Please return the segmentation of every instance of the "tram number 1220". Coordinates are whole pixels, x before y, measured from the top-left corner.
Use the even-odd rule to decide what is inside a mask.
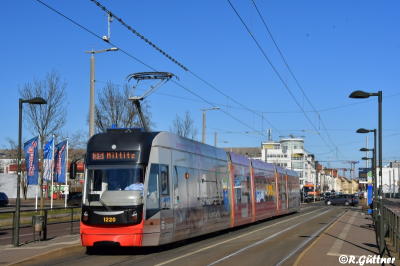
[[[104,222],[116,222],[116,218],[114,217],[104,217]]]

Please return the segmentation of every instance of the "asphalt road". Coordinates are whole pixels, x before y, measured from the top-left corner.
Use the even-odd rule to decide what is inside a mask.
[[[66,223],[49,224],[47,227],[47,239],[50,239],[59,236],[67,235],[71,233],[71,223],[70,222]],[[33,241],[33,233],[30,227],[21,227],[19,234],[19,242],[24,243]],[[0,245],[7,245],[11,244],[12,230],[0,230]],[[80,222],[73,222],[73,234],[79,234]],[[37,232],[35,237],[37,242],[39,239],[39,232]],[[43,237],[43,232],[42,235]]]
[[[35,199],[26,199],[28,200],[21,199],[20,204],[20,209],[23,210],[34,209],[36,205],[36,203]],[[14,199],[9,199],[9,203],[10,204],[5,207],[0,207],[0,213],[5,212],[14,211],[16,207],[16,200]],[[60,200],[53,200],[53,208],[63,207],[65,206],[65,202],[66,201],[58,199]],[[45,200],[44,203],[44,208],[50,208],[51,204],[51,200]],[[38,208],[40,208],[40,201],[38,198]]]
[[[81,251],[64,256],[60,258],[47,260],[33,265],[69,265],[73,264],[94,265],[130,265],[134,264],[145,265],[223,265],[292,265],[299,254],[313,242],[314,238],[324,231],[332,222],[346,211],[350,207],[338,206],[327,206],[322,202],[305,205],[299,213],[282,216],[251,225],[224,231],[213,234],[192,239],[162,247],[97,249],[90,252]]]
[[[70,234],[71,228],[71,222],[67,223],[49,224],[47,230],[47,238],[50,239],[59,236]],[[28,227],[20,227],[20,243],[24,243],[26,242],[33,241],[33,233],[30,226]],[[12,230],[6,229],[0,229],[0,245],[4,245],[11,244]],[[35,199],[21,200],[21,201],[21,210],[34,210],[35,206]],[[15,209],[15,199],[10,199],[10,204],[5,207],[0,207],[0,214],[5,212],[14,211]],[[64,207],[64,200],[53,200],[53,208],[57,208]],[[79,234],[79,222],[73,222],[73,234]],[[51,200],[45,200],[44,205],[45,208],[50,208]],[[40,233],[36,232],[36,240],[40,239],[39,238],[39,234]]]

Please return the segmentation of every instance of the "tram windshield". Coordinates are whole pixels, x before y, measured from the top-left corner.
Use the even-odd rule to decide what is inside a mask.
[[[113,166],[108,165],[106,166],[96,166],[88,167],[87,173],[86,188],[89,193],[101,194],[106,191],[126,191],[139,190],[143,194],[144,166],[139,164],[137,165],[121,166],[123,165]]]

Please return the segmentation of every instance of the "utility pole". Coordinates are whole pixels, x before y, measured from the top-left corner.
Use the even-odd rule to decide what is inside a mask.
[[[219,107],[215,107],[213,108],[205,109],[201,109],[199,110],[203,111],[203,127],[202,138],[202,142],[205,143],[206,139],[206,135],[205,137],[206,131],[206,115],[205,111],[212,110],[216,110],[220,109]]]

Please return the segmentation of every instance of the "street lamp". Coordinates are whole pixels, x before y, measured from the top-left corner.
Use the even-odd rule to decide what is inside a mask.
[[[205,143],[206,136],[205,138],[206,127],[205,125],[206,123],[206,116],[205,111],[212,110],[216,110],[220,109],[219,107],[215,107],[213,108],[205,109],[201,109],[199,110],[203,111],[203,127],[202,138],[202,142]]]
[[[110,51],[116,51],[119,49],[115,47],[96,51],[93,50],[93,45],[92,47],[92,51],[84,51],[87,53],[91,53],[92,55],[90,62],[90,99],[89,120],[89,139],[94,133],[94,121],[95,101],[95,63],[94,54],[99,53]]]
[[[383,213],[382,190],[382,91],[378,91],[377,93],[370,93],[358,90],[353,92],[349,96],[349,98],[357,98],[359,99],[368,98],[371,96],[378,96],[378,116],[379,114],[378,121],[379,144],[379,173],[380,183],[379,196],[380,203],[379,226],[379,234],[380,242],[379,249],[381,258],[384,252],[384,232]],[[376,150],[376,145],[375,148]]]
[[[20,213],[20,191],[21,169],[21,147],[22,125],[22,104],[24,103],[35,104],[47,104],[47,103],[43,98],[39,97],[35,97],[35,98],[28,100],[19,99],[19,123],[18,144],[18,161],[17,188],[16,209],[16,216],[15,214],[16,219],[14,239],[13,245],[16,247],[19,245],[19,235]]]
[[[360,151],[373,151],[373,158],[372,163],[374,182],[374,193],[373,208],[374,212],[373,213],[373,217],[377,220],[378,218],[377,213],[378,191],[377,181],[376,170],[376,165],[377,167],[376,160],[376,129],[370,130],[363,128],[361,128],[357,130],[356,133],[365,133],[374,132],[374,149],[370,149],[364,148],[360,149]],[[382,185],[381,188],[382,190]]]

